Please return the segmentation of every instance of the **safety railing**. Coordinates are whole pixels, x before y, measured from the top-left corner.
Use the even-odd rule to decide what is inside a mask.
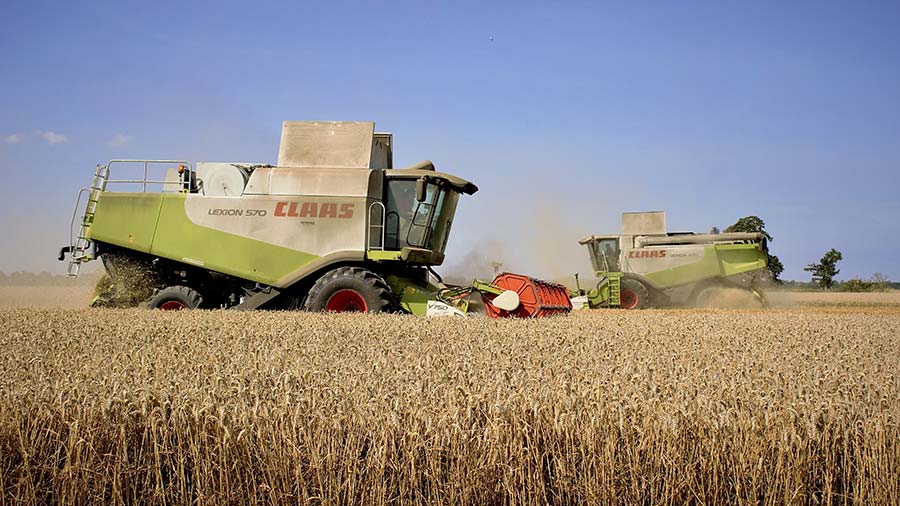
[[[189,190],[191,185],[192,163],[186,160],[141,159],[115,159],[109,161],[106,166],[107,170],[107,175],[111,173],[113,164],[139,164],[143,166],[143,177],[139,179],[108,179],[107,184],[142,184],[142,192],[146,192],[149,184],[160,184],[164,185],[171,184],[179,185],[182,189]],[[151,166],[163,164],[171,165],[176,164],[185,169],[180,171],[179,179],[175,181],[167,179],[160,180],[156,179],[148,179]]]
[[[377,201],[370,204],[368,208],[367,217],[368,224],[367,227],[367,236],[366,240],[367,248],[371,250],[379,250],[383,251],[385,248],[385,230],[386,208],[382,202]],[[373,215],[375,210],[379,210],[380,219],[373,221]],[[377,237],[379,240],[376,246],[372,244],[373,237]],[[378,233],[373,236],[373,231]]]

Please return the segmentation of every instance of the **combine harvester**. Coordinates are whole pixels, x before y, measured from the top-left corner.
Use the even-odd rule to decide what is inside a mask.
[[[60,250],[61,262],[69,254],[68,276],[78,276],[82,263],[100,258],[113,286],[94,301],[99,305],[127,300],[127,292],[143,292],[149,300],[128,301],[166,310],[193,308],[272,308],[343,312],[401,311],[418,315],[467,314],[472,293],[478,293],[491,317],[539,317],[570,312],[571,303],[565,287],[506,272],[489,283],[476,281],[470,286],[446,286],[432,268],[442,264],[458,198],[478,191],[473,182],[439,171],[428,160],[404,169],[393,169],[393,139],[390,133],[376,133],[372,122],[284,122],[277,165],[242,163],[199,163],[177,160],[113,160],[97,167],[90,187],[81,190],[72,219],[69,244]],[[126,174],[137,169],[137,176],[113,178],[113,173]],[[77,218],[83,196],[88,195],[81,219]],[[161,174],[151,179],[151,171]]]
[[[572,302],[577,309],[606,307],[632,309],[651,307],[691,306],[705,306],[716,301],[723,289],[738,288],[752,295],[759,305],[765,305],[765,300],[759,288],[771,279],[767,266],[767,241],[762,233],[728,233],[716,234],[670,233],[666,232],[665,212],[645,212],[641,213],[622,213],[622,235],[593,235],[578,242],[587,246],[598,283],[596,288],[588,291],[579,289]]]

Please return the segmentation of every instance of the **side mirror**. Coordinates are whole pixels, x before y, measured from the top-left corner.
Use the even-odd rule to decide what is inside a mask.
[[[416,198],[419,203],[426,201],[426,185],[427,181],[424,177],[416,180]]]

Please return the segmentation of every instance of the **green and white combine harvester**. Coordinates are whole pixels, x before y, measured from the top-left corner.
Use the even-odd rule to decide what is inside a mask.
[[[438,171],[427,161],[402,169],[393,168],[393,135],[375,132],[372,122],[284,122],[277,164],[241,163],[197,163],[178,160],[114,160],[96,168],[91,186],[81,190],[72,219],[69,243],[59,252],[60,261],[69,254],[68,275],[77,277],[82,263],[101,258],[112,285],[94,300],[97,305],[139,305],[162,309],[209,308],[274,308],[319,311],[400,311],[419,315],[468,313],[470,299],[492,316],[536,317],[569,312],[572,305],[565,287],[506,272],[490,283],[476,281],[469,286],[446,286],[432,268],[442,264],[459,196],[475,194],[477,186],[459,177]]]
[[[762,233],[727,233],[715,234],[667,233],[664,212],[645,212],[641,213],[622,213],[622,233],[618,235],[593,235],[578,242],[588,248],[595,275],[599,280],[596,288],[589,290],[578,290],[572,302],[576,309],[608,307],[631,309],[651,307],[691,306],[704,306],[716,303],[716,299],[728,288],[744,290],[759,306],[766,303],[760,288],[770,281],[771,277],[767,268],[767,241]]]

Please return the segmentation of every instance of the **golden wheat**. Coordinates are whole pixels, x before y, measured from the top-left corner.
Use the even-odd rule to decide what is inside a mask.
[[[0,310],[0,488],[4,502],[49,503],[249,504],[560,504],[583,503],[660,504],[897,504],[900,499],[900,337],[900,309],[839,311],[594,311],[545,320],[427,319],[408,316],[204,311],[169,313],[134,310]]]
[[[84,308],[88,306],[93,296],[93,287],[85,285],[73,285],[69,286],[0,286],[0,308],[41,308],[74,309]]]
[[[885,306],[900,306],[900,291],[895,291],[854,293],[850,292],[774,292],[766,295],[774,306],[853,306],[862,307]]]

